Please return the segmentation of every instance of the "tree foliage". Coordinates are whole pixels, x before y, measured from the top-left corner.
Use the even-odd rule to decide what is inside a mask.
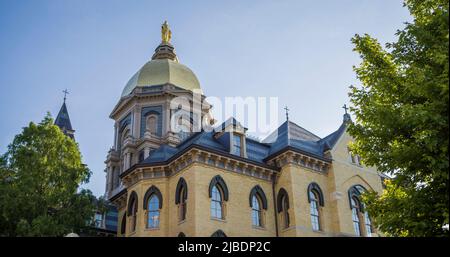
[[[94,214],[95,206],[94,207],[95,198],[89,190],[81,190],[77,192],[80,184],[88,182],[91,172],[81,161],[81,156],[77,144],[74,140],[63,134],[59,128],[53,125],[53,121],[49,114],[38,124],[31,122],[28,127],[23,128],[22,133],[15,136],[14,140],[8,147],[7,151],[0,159],[0,235],[13,236],[61,236],[71,232],[80,232],[87,224]]]
[[[448,147],[449,139],[448,124],[449,82],[448,78],[449,44],[449,0],[407,0],[404,5],[409,9],[414,21],[405,24],[405,28],[397,32],[398,41],[386,44],[386,50],[373,38],[368,35],[355,35],[352,39],[356,51],[362,59],[362,63],[354,69],[362,86],[351,86],[349,95],[354,108],[350,108],[357,120],[349,126],[349,132],[355,139],[355,143],[351,145],[352,150],[361,156],[365,164],[375,166],[381,171],[392,175],[381,195],[372,192],[364,196],[367,208],[375,224],[388,235],[399,236],[448,236],[448,231],[442,227],[449,223],[449,164]]]

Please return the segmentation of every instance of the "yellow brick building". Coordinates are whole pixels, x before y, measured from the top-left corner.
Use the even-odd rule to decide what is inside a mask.
[[[205,102],[197,77],[189,68],[179,63],[173,47],[170,42],[170,30],[165,22],[162,27],[162,43],[157,47],[153,56],[128,82],[110,116],[115,122],[114,145],[108,153],[106,161],[106,196],[119,209],[118,236],[315,236],[379,236],[359,199],[359,195],[365,190],[382,191],[382,175],[374,168],[361,165],[358,157],[351,154],[347,148],[352,139],[345,130],[351,120],[349,114],[345,113],[342,124],[335,132],[326,137],[321,138],[288,120],[264,140],[260,141],[247,137],[245,128],[236,120],[232,118],[213,129],[202,129],[215,123],[210,114],[211,106]],[[195,108],[201,101],[201,109]]]

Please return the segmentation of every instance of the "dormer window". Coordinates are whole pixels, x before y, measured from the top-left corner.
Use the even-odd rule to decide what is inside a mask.
[[[187,139],[191,134],[192,129],[191,126],[190,122],[185,119],[182,118],[184,117],[179,117],[178,122],[178,130],[179,128],[178,136],[181,142]]]
[[[238,134],[233,134],[232,143],[233,147],[232,149],[232,153],[239,156],[243,156],[243,152],[242,150],[243,148],[242,135]]]

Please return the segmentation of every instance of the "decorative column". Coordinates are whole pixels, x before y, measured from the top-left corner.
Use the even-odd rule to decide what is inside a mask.
[[[118,122],[116,121],[114,125],[114,149],[117,151],[119,151],[118,146]]]
[[[126,169],[128,169],[129,168],[131,163],[130,162],[130,154],[128,151],[126,154],[126,162],[125,160],[126,165]]]
[[[125,152],[123,155],[123,162],[122,164],[123,170],[122,172],[126,170],[128,167],[128,152]]]
[[[165,101],[164,107],[162,111],[163,111],[163,116],[162,114],[164,120],[162,121],[164,125],[163,126],[163,131],[162,135],[163,137],[166,136],[169,131],[171,131],[170,126],[171,111],[170,106],[170,101],[168,100]]]
[[[133,121],[133,137],[136,138],[140,138],[140,109],[138,105],[137,104],[134,108],[133,113],[134,120]]]
[[[105,169],[106,173],[106,185],[105,190],[107,195],[111,190],[111,175],[109,169],[109,167],[108,167]]]
[[[114,188],[113,182],[114,180],[114,174],[113,174],[111,166],[108,166],[107,171],[108,175],[109,187],[109,191],[112,191]]]

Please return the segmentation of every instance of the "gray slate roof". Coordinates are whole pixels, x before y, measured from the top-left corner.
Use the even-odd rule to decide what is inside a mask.
[[[324,152],[332,148],[345,130],[346,126],[344,122],[338,130],[323,138],[319,137],[305,129],[290,121],[286,121],[280,126],[274,132],[261,142],[246,137],[247,153],[247,159],[263,165],[267,165],[265,161],[270,157],[274,156],[287,149],[292,149],[317,158],[325,159]],[[167,162],[173,157],[182,152],[187,148],[195,145],[196,146],[227,155],[230,154],[228,149],[214,137],[215,131],[209,132],[204,131],[195,133],[176,147],[167,145],[163,145],[151,152],[149,156],[139,164],[153,164]],[[225,122],[218,127],[223,129]],[[233,123],[237,122],[234,118],[231,120]]]

